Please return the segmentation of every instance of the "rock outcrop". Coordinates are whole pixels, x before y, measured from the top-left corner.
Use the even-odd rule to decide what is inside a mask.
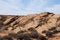
[[[25,16],[16,16],[4,15],[0,15],[0,40],[60,40],[60,15],[59,14],[55,14],[47,12],[42,12],[44,13],[36,14],[32,14]]]

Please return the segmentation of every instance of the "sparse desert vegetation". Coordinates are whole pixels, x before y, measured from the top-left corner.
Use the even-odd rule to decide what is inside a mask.
[[[43,12],[39,14],[34,14],[23,16],[13,16],[7,15],[3,16],[5,15],[0,15],[0,40],[60,40],[60,15],[51,13],[49,12]]]

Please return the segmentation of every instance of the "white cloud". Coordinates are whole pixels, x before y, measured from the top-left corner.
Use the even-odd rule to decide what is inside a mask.
[[[54,11],[53,12],[58,10],[60,10],[59,8],[60,6],[58,6],[58,9],[56,7],[57,7],[57,6],[53,6],[53,7],[48,7],[48,8],[45,7],[47,4],[49,0],[31,0],[27,3],[29,5],[25,6],[26,4],[24,4],[24,2],[22,0],[0,0],[0,14],[4,14],[5,15],[6,14],[6,15],[26,15],[30,13],[38,13],[38,12],[42,12],[45,11],[45,8],[46,8],[46,11],[51,11],[52,8]],[[56,9],[55,9],[56,8]],[[58,12],[59,12],[59,11]]]
[[[42,12],[44,8],[44,4],[45,6],[49,0],[31,0],[31,1],[27,7],[25,9],[25,13],[27,10],[27,13],[33,13]]]
[[[55,4],[57,5],[54,5],[50,7],[46,8],[46,11],[52,12],[58,14],[56,13],[60,13],[60,4]]]
[[[0,14],[5,15],[6,14],[7,15],[11,14],[9,15],[14,15],[14,14],[18,15],[17,12],[18,14],[21,9],[18,9],[20,8],[15,5],[13,5],[14,2],[15,4],[15,1],[12,2],[12,4],[11,4],[6,2],[2,0],[0,0]],[[12,0],[9,1],[10,3]]]

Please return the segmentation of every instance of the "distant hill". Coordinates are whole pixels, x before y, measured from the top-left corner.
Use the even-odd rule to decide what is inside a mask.
[[[10,40],[18,40],[16,39],[23,40],[60,40],[60,14],[55,14],[48,12],[41,12],[43,13],[35,14],[31,14],[24,16],[18,16],[14,15],[16,16],[12,15],[0,15],[0,40],[7,40],[5,39]]]

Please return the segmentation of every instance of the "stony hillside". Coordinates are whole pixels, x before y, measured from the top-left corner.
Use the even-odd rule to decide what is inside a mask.
[[[60,15],[59,14],[55,14],[47,12],[42,12],[44,13],[36,14],[32,14],[25,16],[12,16],[8,15],[10,16],[6,15],[0,15],[0,40],[60,40]]]

